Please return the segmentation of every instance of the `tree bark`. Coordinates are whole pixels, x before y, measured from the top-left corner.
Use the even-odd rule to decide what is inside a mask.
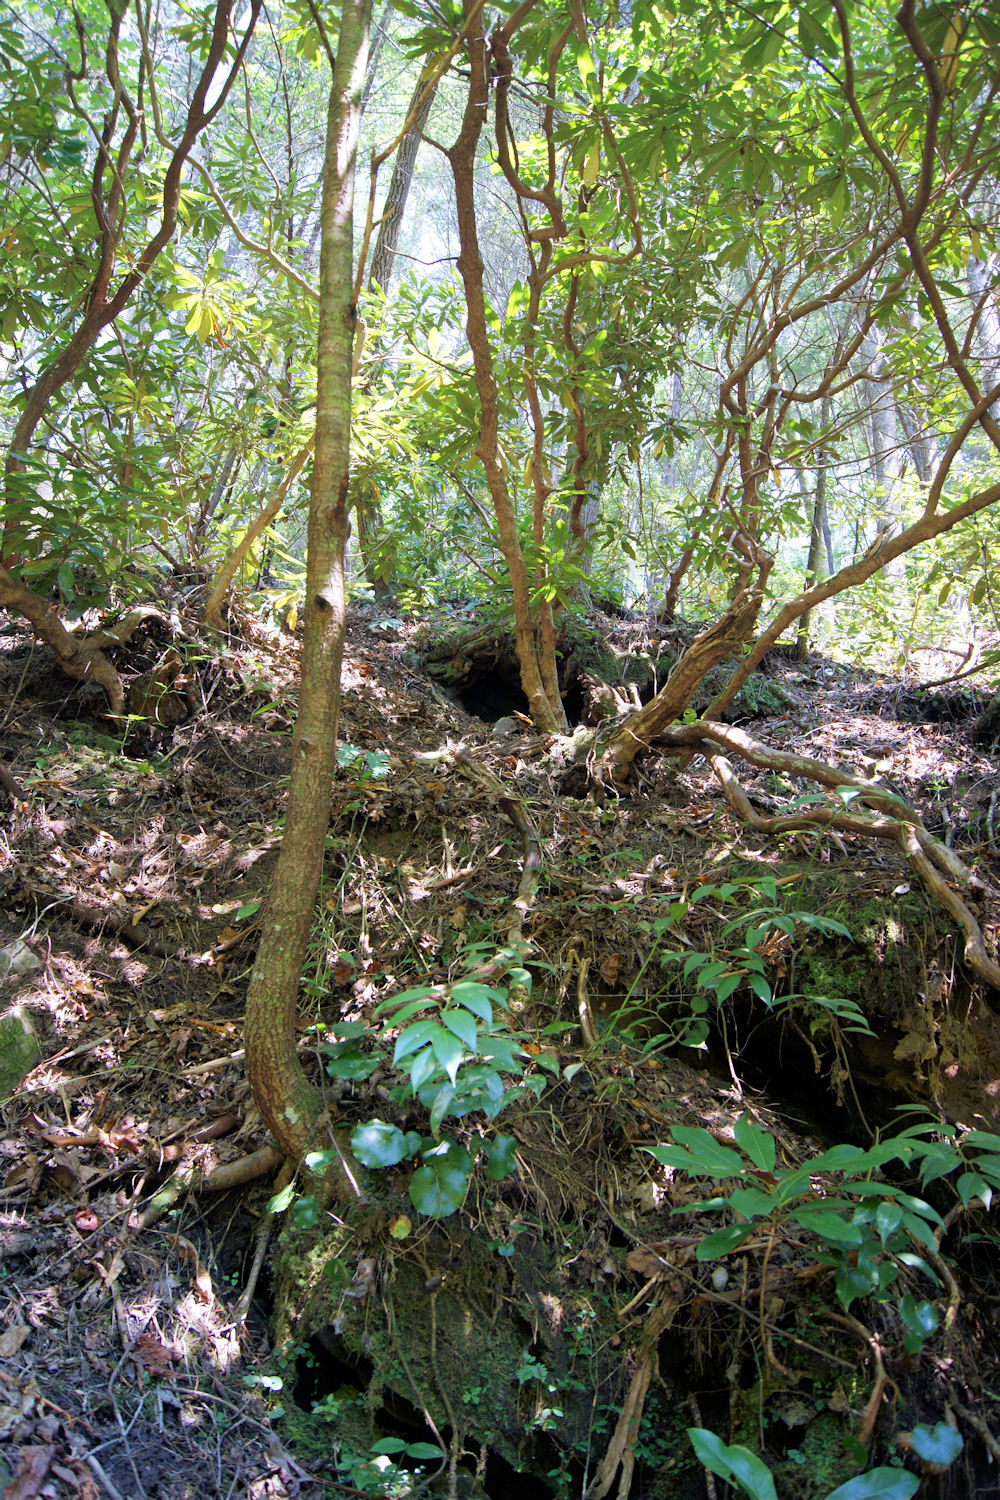
[[[256,22],[262,0],[251,0],[242,40],[231,50],[230,27],[232,0],[216,0],[211,42],[189,105],[181,138],[173,149],[164,178],[160,222],[142,252],[134,259],[116,287],[112,287],[126,209],[124,179],[139,126],[139,115],[119,81],[115,93],[124,106],[128,121],[113,161],[110,146],[115,117],[108,120],[93,170],[91,200],[99,230],[98,259],[86,297],[84,314],[67,342],[29,386],[6,453],[3,525],[0,534],[0,557],[18,553],[16,530],[11,511],[25,460],[53,397],[71,380],[103,332],[119,317],[176,231],[184,170],[196,141],[220,111],[241,68]],[[117,671],[102,653],[69,633],[49,608],[48,602],[21,583],[7,568],[0,568],[0,605],[24,615],[38,638],[53,648],[61,668],[71,677],[97,680],[105,688],[113,714],[125,711],[121,684]],[[113,8],[107,51],[109,75],[117,77],[118,31],[122,17]],[[228,54],[231,64],[220,85],[215,75]]]
[[[392,174],[383,209],[368,279],[369,292],[376,292],[385,298],[392,278],[400,234],[420,143],[437,91],[436,82],[429,90],[421,75],[415,86],[405,118],[413,117],[413,122],[401,141],[394,157]],[[382,525],[381,505],[374,496],[364,498],[357,492],[352,498],[358,529],[357,546],[362,568],[378,602],[384,603],[393,596],[398,580],[395,564],[377,555],[376,536]]]
[[[543,668],[532,615],[528,571],[517,528],[517,518],[499,452],[499,397],[485,308],[484,267],[479,244],[475,198],[474,169],[477,149],[485,120],[489,90],[485,35],[479,14],[468,32],[470,70],[468,92],[461,129],[454,146],[446,153],[453,173],[460,248],[458,268],[463,284],[466,306],[466,328],[473,359],[474,375],[480,410],[480,430],[476,453],[482,465],[497,518],[500,544],[511,578],[517,648],[523,687],[535,726],[546,732],[560,732],[568,726],[555,679],[554,640],[548,630],[542,648],[553,657]],[[466,21],[476,14],[478,0],[465,0]]]
[[[353,299],[353,224],[354,178],[362,86],[366,73],[371,0],[344,0],[328,114],[322,210],[316,435],[308,531],[307,582],[300,697],[284,836],[264,915],[262,937],[252,973],[246,1008],[246,1054],[248,1075],[258,1107],[280,1146],[290,1157],[302,1157],[320,1112],[320,1097],[303,1072],[296,1050],[298,990],[322,870],[339,718],[341,669],[345,628],[344,560],[349,526],[348,502],[352,368],[356,321]]]

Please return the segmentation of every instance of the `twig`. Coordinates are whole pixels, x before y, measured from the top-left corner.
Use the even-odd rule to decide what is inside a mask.
[[[599,1040],[589,999],[586,982],[591,960],[588,956],[578,958],[579,969],[577,985],[577,1006],[583,1040],[586,1047],[591,1048],[598,1046]]]
[[[966,1408],[956,1395],[954,1386],[950,1385],[949,1390],[951,1404],[959,1415],[975,1429],[982,1439],[994,1461],[1000,1462],[1000,1445],[983,1419],[973,1412]]]
[[[275,1213],[269,1209],[264,1215],[257,1232],[257,1242],[253,1260],[246,1284],[236,1305],[234,1319],[234,1326],[240,1326],[246,1321],[267,1250],[275,1220]],[[273,1185],[273,1196],[282,1191],[292,1179],[294,1172],[294,1164],[286,1160],[278,1174]]]

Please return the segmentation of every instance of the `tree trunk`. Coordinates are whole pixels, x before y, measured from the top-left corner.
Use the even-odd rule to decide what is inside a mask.
[[[322,870],[337,736],[345,623],[344,559],[349,528],[348,506],[351,385],[356,316],[353,304],[353,199],[361,88],[366,73],[371,0],[344,0],[328,115],[323,188],[315,455],[310,499],[305,619],[300,691],[284,837],[264,915],[262,936],[247,997],[245,1042],[248,1076],[260,1111],[284,1152],[300,1158],[315,1126],[321,1100],[301,1068],[296,1049],[298,989]]]
[[[73,334],[29,386],[6,453],[4,506],[0,536],[0,557],[7,559],[20,551],[14,510],[26,460],[53,397],[74,377],[102,333],[120,316],[175,233],[178,221],[183,174],[197,140],[219,113],[241,68],[254,30],[262,0],[251,0],[242,38],[233,50],[231,36],[231,0],[216,0],[209,50],[194,88],[179,142],[174,147],[164,177],[159,223],[142,252],[132,257],[117,286],[113,285],[127,208],[125,178],[139,126],[139,115],[118,82],[115,95],[123,102],[129,120],[113,160],[109,140],[114,120],[106,122],[106,138],[100,149],[92,193],[101,229],[96,266],[83,304],[86,308]],[[53,648],[62,669],[74,678],[97,680],[105,688],[113,714],[124,712],[123,694],[117,671],[101,652],[74,638],[52,614],[47,601],[26,587],[5,567],[0,569],[0,606],[17,611],[27,619],[38,638]],[[107,48],[109,78],[117,74],[118,31],[123,15],[113,8]],[[220,82],[216,74],[227,56],[231,65]]]
[[[384,299],[387,295],[394,269],[396,253],[420,143],[437,91],[436,83],[422,99],[427,87],[422,77],[416,83],[405,118],[415,111],[413,122],[400,144],[395,155],[392,174],[383,209],[368,280],[369,292],[378,292]],[[379,557],[375,538],[382,526],[381,506],[377,498],[356,493],[351,497],[358,527],[357,550],[365,576],[373,591],[376,601],[383,603],[392,598],[399,581],[394,559]]]
[[[823,575],[824,550],[826,552],[827,572],[833,572],[829,556],[829,546],[823,546],[829,535],[827,508],[827,495],[829,468],[829,453],[822,447],[817,453],[817,472],[810,533],[810,541],[806,572],[805,589],[809,590],[815,581]],[[806,611],[801,618],[797,636],[796,656],[801,663],[807,659],[811,611]],[[833,406],[832,398],[828,392],[822,397],[820,423],[822,432],[828,432],[832,420]]]
[[[447,153],[454,181],[460,250],[458,269],[463,282],[467,317],[466,328],[473,359],[474,375],[480,410],[480,431],[476,454],[483,466],[498,523],[499,541],[511,578],[517,647],[522,684],[535,726],[546,732],[561,732],[568,726],[558,689],[554,650],[554,631],[546,611],[546,628],[540,639],[532,615],[528,571],[517,528],[516,514],[499,453],[499,398],[485,307],[484,268],[479,244],[474,186],[474,170],[477,148],[485,119],[489,90],[486,45],[480,17],[468,29],[470,71],[468,92],[461,130],[453,147]],[[479,0],[464,0],[467,22],[474,16]]]

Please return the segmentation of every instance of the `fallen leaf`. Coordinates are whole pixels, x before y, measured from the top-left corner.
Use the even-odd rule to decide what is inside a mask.
[[[210,1274],[200,1261],[197,1250],[189,1240],[177,1234],[168,1234],[164,1237],[170,1245],[188,1260],[193,1267],[195,1292],[204,1303],[214,1302],[214,1291]]]
[[[609,987],[613,987],[617,982],[622,956],[619,952],[606,956],[599,968],[600,976]]]
[[[173,1352],[152,1335],[143,1333],[137,1341],[133,1351],[133,1357],[139,1361],[144,1371],[151,1379],[166,1379],[173,1378],[175,1374],[173,1367],[175,1357]]]
[[[93,1209],[89,1207],[77,1212],[74,1217],[74,1225],[81,1234],[89,1234],[95,1232],[100,1226],[101,1222],[99,1217]]]
[[[34,1500],[45,1481],[55,1455],[55,1445],[44,1447],[22,1447],[20,1462],[16,1476],[4,1491],[4,1500]]]
[[[0,1358],[10,1358],[19,1351],[31,1333],[31,1329],[28,1325],[16,1324],[6,1329],[0,1336]]]

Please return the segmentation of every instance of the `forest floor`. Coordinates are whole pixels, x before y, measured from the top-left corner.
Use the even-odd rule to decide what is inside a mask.
[[[769,1257],[801,1290],[819,1274],[784,1242],[742,1258],[743,1299],[694,1262],[694,1214],[668,1229],[669,1207],[640,1147],[670,1140],[671,1124],[710,1124],[721,1139],[746,1110],[776,1136],[781,1161],[794,1164],[833,1140],[870,1140],[899,1104],[923,1104],[944,1118],[987,1133],[1000,1128],[1000,1035],[990,995],[963,971],[959,936],[925,898],[896,847],[809,833],[773,839],[738,826],[706,764],[646,757],[634,785],[602,804],[562,797],[550,742],[521,721],[501,737],[425,674],[421,654],[441,622],[401,620],[365,606],[351,611],[343,680],[341,770],[333,790],[326,886],[304,977],[303,1026],[363,1021],[396,990],[469,972],[501,943],[520,878],[521,843],[501,804],[441,750],[460,743],[528,809],[543,855],[543,876],[525,923],[537,979],[530,1012],[519,1019],[550,1092],[515,1118],[524,1185],[475,1201],[461,1231],[498,1246],[528,1225],[557,1273],[519,1271],[523,1309],[510,1283],[496,1284],[528,1329],[572,1279],[621,1323],[597,1362],[621,1409],[642,1356],[628,1330],[661,1340],[646,1409],[681,1399],[680,1424],[740,1430],[732,1391],[707,1398],[736,1314],[761,1362],[788,1375],[764,1322]],[[240,1301],[266,1240],[273,1176],[217,1193],[197,1192],[198,1180],[268,1144],[242,1070],[241,1019],[260,901],[279,845],[296,693],[296,640],[249,625],[220,650],[187,621],[185,638],[145,626],[120,664],[128,673],[150,670],[170,646],[185,656],[190,713],[181,724],[109,724],[100,695],[65,680],[12,621],[0,635],[0,755],[23,795],[0,794],[0,1002],[26,1014],[40,1049],[37,1064],[2,1102],[0,1137],[0,1487],[10,1500],[40,1496],[166,1500],[363,1494],[373,1472],[339,1459],[342,1433],[302,1449],[278,1405],[337,1389],[348,1362],[323,1384],[315,1327],[273,1350],[267,1264],[249,1307]],[[801,665],[776,655],[766,670],[783,706],[743,728],[768,743],[882,779],[991,882],[999,877],[996,752],[972,742],[975,702],[959,691],[926,692],[816,657]],[[884,1456],[895,1441],[894,1399],[965,1427],[966,1455],[948,1477],[925,1469],[921,1495],[997,1495],[998,1277],[980,1260],[983,1224],[966,1229],[958,1332],[930,1375],[900,1362],[879,1385],[885,1341],[855,1317],[824,1334],[842,1376],[801,1415],[789,1376],[782,1400],[786,1467],[798,1461],[813,1417],[865,1432]],[[677,900],[687,903],[669,946],[713,953],[729,916],[727,881],[749,892],[767,874],[795,894],[795,907],[847,924],[855,941],[779,944],[770,955],[775,992],[809,990],[863,1006],[872,1037],[790,1016],[784,1027],[739,995],[713,1022],[708,1050],[654,1047],[676,1033],[679,967],[661,965],[659,917]],[[478,1465],[482,1493],[504,1497],[582,1493],[583,1460],[560,1453],[556,1417],[536,1415],[532,1471],[518,1480],[512,1435]],[[647,1440],[636,1458],[634,1494],[709,1498],[724,1491],[672,1442]],[[326,1083],[332,1105],[351,1123],[388,1109],[385,1066],[362,1084]],[[602,661],[658,649],[642,628],[601,621]],[[773,810],[804,789],[749,770],[743,781],[758,807]],[[674,1279],[686,1313],[668,1358],[661,1287]],[[975,901],[990,947],[1000,904],[988,888]],[[166,1182],[185,1186],[160,1218],[149,1205]],[[666,1367],[693,1359],[691,1338],[702,1347],[699,1379]],[[628,1319],[646,1291],[661,1321]],[[423,1271],[434,1244],[415,1231],[415,1259]],[[376,1431],[390,1431],[391,1404],[378,1401]],[[585,1045],[580,1018],[601,1040]]]

